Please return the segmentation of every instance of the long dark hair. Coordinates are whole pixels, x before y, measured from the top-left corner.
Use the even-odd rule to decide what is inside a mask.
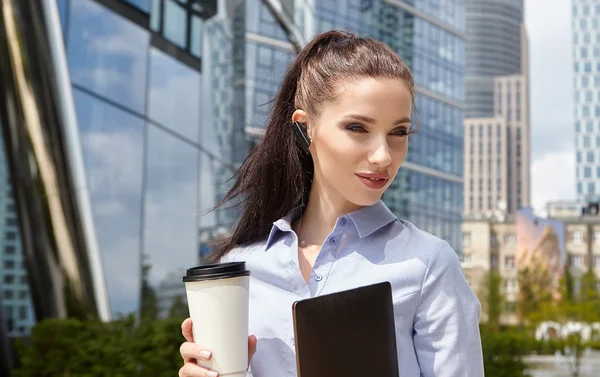
[[[322,104],[333,99],[337,94],[341,84],[372,77],[398,78],[405,82],[414,100],[414,81],[409,69],[397,54],[385,44],[370,38],[361,38],[349,33],[338,31],[329,31],[316,36],[304,47],[289,67],[284,77],[279,91],[274,101],[262,140],[252,151],[235,176],[235,183],[216,208],[232,202],[242,205],[241,215],[231,235],[219,242],[211,259],[217,261],[236,246],[248,245],[264,239],[269,233],[274,222],[287,214],[291,209],[307,203],[314,170],[312,158],[298,146],[290,125],[293,113],[297,109],[305,110],[309,120],[318,116]]]

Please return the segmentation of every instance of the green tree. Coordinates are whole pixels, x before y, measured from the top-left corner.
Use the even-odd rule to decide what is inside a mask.
[[[532,338],[525,332],[514,330],[508,330],[498,331],[498,328],[491,328],[486,325],[481,325],[481,333],[485,374],[486,377],[525,377],[529,376],[526,372],[527,366],[523,359],[523,355],[527,353],[531,348]]]
[[[182,318],[187,318],[189,315],[189,309],[187,304],[185,301],[183,296],[179,295],[174,298],[171,308],[169,310],[169,317]]]
[[[178,350],[182,340],[180,325],[183,318],[173,318],[157,320],[143,319],[138,322],[133,314],[108,323],[92,320],[66,319],[54,319],[41,321],[33,327],[31,336],[27,342],[21,342],[17,345],[18,367],[13,373],[15,377],[172,377],[183,364]]]
[[[493,270],[486,274],[482,280],[480,288],[478,293],[480,301],[482,305],[482,310],[485,314],[487,318],[486,322],[491,329],[496,329],[500,324],[500,320],[505,304],[505,300],[503,292],[502,293],[503,280],[501,276],[497,271]]]
[[[578,377],[580,373],[580,367],[587,348],[593,347],[598,340],[598,335],[591,331],[591,323],[600,322],[600,296],[596,289],[597,277],[591,268],[579,278],[581,283],[579,292],[575,292],[575,280],[569,267],[567,267],[560,281],[559,289],[560,299],[546,306],[544,313],[544,320],[557,322],[565,331],[558,331],[559,350],[564,357],[569,369],[571,377]]]
[[[552,288],[553,284],[552,277],[544,267],[542,263],[533,263],[519,270],[518,275],[519,291],[517,305],[517,312],[520,324],[534,327],[545,319],[547,312],[547,308],[553,303]]]
[[[158,305],[158,301],[156,293],[154,289],[151,285],[149,281],[149,274],[151,269],[151,265],[148,261],[148,256],[144,253],[142,263],[142,277],[141,300],[141,305],[140,314],[141,318],[150,319],[157,319],[159,310]]]

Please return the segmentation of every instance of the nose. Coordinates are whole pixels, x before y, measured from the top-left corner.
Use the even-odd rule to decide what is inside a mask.
[[[367,161],[371,164],[377,165],[381,167],[385,167],[391,164],[392,158],[387,140],[384,140],[373,143],[373,149]]]

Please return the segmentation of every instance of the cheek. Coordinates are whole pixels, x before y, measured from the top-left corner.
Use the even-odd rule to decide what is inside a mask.
[[[322,173],[331,176],[339,176],[346,173],[349,170],[354,170],[362,158],[362,153],[353,143],[349,142],[343,138],[328,138],[319,142],[315,149],[315,154],[312,156],[315,161],[315,168],[320,169]]]

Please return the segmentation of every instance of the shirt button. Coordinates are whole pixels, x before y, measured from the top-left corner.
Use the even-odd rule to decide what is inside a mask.
[[[337,241],[336,238],[332,237],[333,238],[330,238],[329,242],[331,245],[335,245]]]
[[[320,282],[323,278],[324,277],[320,274],[318,274],[315,276],[315,280],[318,282]]]
[[[342,218],[340,221],[340,223],[342,226],[346,225],[347,221],[346,218]]]

